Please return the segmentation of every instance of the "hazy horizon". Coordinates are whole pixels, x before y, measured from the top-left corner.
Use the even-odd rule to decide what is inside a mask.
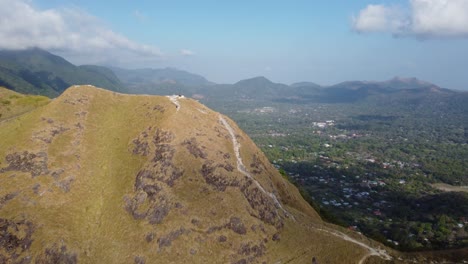
[[[353,80],[386,81],[395,77],[413,77],[436,84],[441,87],[458,90],[468,90],[468,76],[464,73],[468,66],[468,0],[443,1],[433,0],[361,1],[336,4],[299,1],[292,3],[276,1],[237,1],[233,3],[221,3],[214,1],[200,1],[187,3],[180,1],[114,1],[111,6],[105,2],[69,0],[0,0],[0,35],[2,39],[0,49],[20,49],[39,47],[61,56],[75,64],[93,64],[131,68],[159,68],[172,67],[200,75],[215,83],[232,83],[257,76],[266,76],[270,81],[288,84],[305,81],[328,85]]]

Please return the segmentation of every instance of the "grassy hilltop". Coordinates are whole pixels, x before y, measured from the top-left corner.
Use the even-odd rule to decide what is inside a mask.
[[[0,234],[0,262],[73,263],[274,263],[305,263],[315,257],[322,263],[352,263],[367,258],[370,252],[366,244],[360,245],[342,238],[347,235],[323,223],[316,213],[302,198],[296,189],[282,177],[253,143],[232,121],[193,100],[174,97],[139,96],[123,95],[87,86],[74,86],[56,99],[15,118],[0,121]]]

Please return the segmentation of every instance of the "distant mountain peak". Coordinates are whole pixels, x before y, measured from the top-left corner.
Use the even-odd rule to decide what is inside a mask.
[[[249,79],[254,80],[259,80],[272,82],[270,80],[263,76],[257,76]]]
[[[251,78],[242,80],[236,83],[236,84],[253,83],[259,83],[272,84],[274,83],[265,77],[263,76],[258,76]]]

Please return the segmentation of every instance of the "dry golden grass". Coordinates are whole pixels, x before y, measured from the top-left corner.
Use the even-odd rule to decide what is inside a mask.
[[[49,98],[43,96],[31,95],[23,95],[7,89],[0,86],[0,122],[20,115],[35,109],[41,106],[45,105],[50,102]]]
[[[270,196],[256,188],[254,182],[237,170],[237,162],[230,133],[220,121],[220,115],[191,99],[178,98],[179,110],[167,97],[123,95],[86,86],[71,87],[62,95],[46,105],[0,124],[0,233],[9,235],[9,239],[0,238],[0,261],[11,263],[27,259],[33,260],[58,259],[66,263],[149,263],[310,263],[314,256],[321,263],[357,263],[368,254],[368,250],[328,232],[348,232],[322,222],[319,216],[301,197],[297,189],[284,179],[280,175],[256,146],[232,121],[224,117],[234,130],[240,145],[240,155],[249,173],[267,192],[275,195],[284,209],[277,207]],[[355,238],[360,241],[368,241],[360,237]]]

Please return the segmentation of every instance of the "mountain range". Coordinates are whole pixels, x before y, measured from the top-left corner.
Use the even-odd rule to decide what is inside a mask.
[[[368,100],[400,100],[408,102],[408,98],[416,99],[420,97],[435,96],[452,97],[461,94],[465,97],[466,92],[457,92],[414,78],[404,78],[396,77],[387,81],[350,81],[328,86],[323,86],[310,82],[300,82],[289,85],[273,82],[264,77],[257,77],[240,81],[233,84],[216,84],[199,75],[172,68],[156,69],[127,69],[88,65],[76,66],[62,58],[37,48],[20,51],[0,51],[0,85],[19,92],[56,97],[71,85],[82,84],[92,84],[109,90],[126,93],[164,95],[181,94],[198,99],[204,102],[230,100],[276,101],[282,102],[305,103],[315,102],[322,103],[347,103],[360,102]]]
[[[149,70],[120,70],[114,70],[117,76],[132,93],[162,95],[181,94],[198,99],[205,103],[211,104],[213,102],[240,100],[241,101],[269,101],[299,103],[351,103],[370,102],[375,104],[400,102],[404,104],[430,100],[434,98],[442,98],[449,101],[460,97],[464,100],[468,99],[467,92],[454,91],[440,87],[434,84],[413,78],[404,78],[396,77],[387,81],[350,81],[328,86],[323,86],[310,82],[301,82],[288,85],[280,83],[275,83],[261,76],[239,81],[233,84],[215,84],[198,75],[172,69],[152,70],[155,74],[155,80],[148,77]],[[160,76],[171,76],[166,78]],[[127,78],[131,75],[132,79]]]

